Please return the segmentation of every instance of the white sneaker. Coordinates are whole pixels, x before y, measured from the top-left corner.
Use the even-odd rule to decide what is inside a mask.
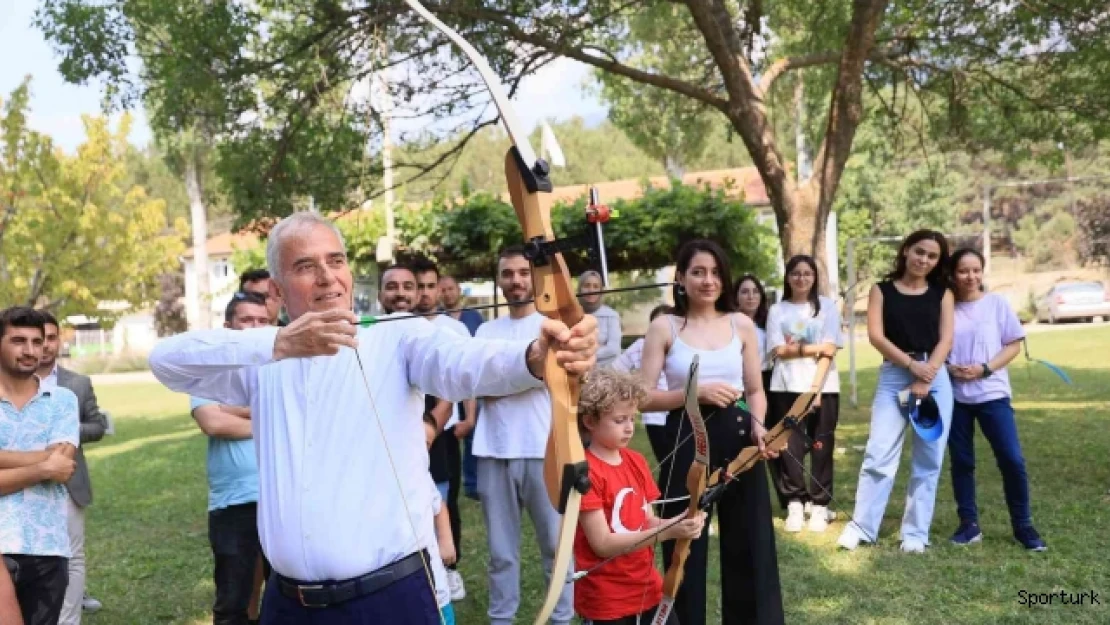
[[[905,539],[901,545],[901,551],[908,553],[925,553],[925,546],[923,542],[915,539]]]
[[[452,601],[460,601],[466,597],[465,587],[461,574],[456,570],[449,570],[447,572],[448,584]]]
[[[847,525],[838,539],[837,543],[839,547],[853,552],[859,545],[861,538],[858,531],[851,525]]]
[[[829,520],[830,511],[825,506],[813,505],[808,527],[809,531],[818,533],[823,532],[827,529]]]
[[[785,522],[785,531],[794,533],[802,531],[805,522],[804,513],[804,508],[802,503],[797,501],[791,501],[788,505],[788,515]]]

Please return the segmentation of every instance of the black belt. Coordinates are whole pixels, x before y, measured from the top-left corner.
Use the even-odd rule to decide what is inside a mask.
[[[912,361],[923,362],[928,362],[929,358],[929,354],[926,352],[920,352],[913,351],[909,352],[905,352],[911,359]],[[888,360],[884,358],[885,362],[892,362]]]
[[[287,578],[274,572],[281,593],[287,597],[297,600],[303,607],[325,607],[374,593],[425,568],[425,563],[430,562],[426,549],[411,554],[393,563],[359,577],[336,582],[310,583]]]

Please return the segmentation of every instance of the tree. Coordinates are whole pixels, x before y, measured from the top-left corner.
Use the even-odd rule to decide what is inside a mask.
[[[87,138],[72,157],[54,148],[50,138],[27,128],[29,78],[3,104],[0,120],[0,196],[5,211],[0,230],[0,301],[5,306],[19,304],[47,308],[62,317],[79,313],[111,322],[120,307],[105,310],[101,304],[123,302],[137,309],[158,297],[158,276],[175,267],[182,244],[167,222],[163,200],[150,198],[142,187],[124,186],[130,118],[125,115],[114,133],[104,118],[83,117]]]
[[[570,58],[639,85],[648,85],[719,112],[742,141],[766,187],[776,215],[784,255],[810,253],[824,264],[824,229],[864,114],[864,92],[890,90],[884,113],[897,120],[907,102],[919,102],[929,121],[920,130],[949,148],[1003,146],[1016,157],[1045,137],[1077,147],[1106,136],[1108,113],[1103,85],[1110,83],[1110,19],[1101,0],[1032,0],[1016,3],[863,0],[785,1],[733,0],[546,2],[437,2],[429,8],[461,31],[488,59],[512,89],[527,75],[558,57]],[[328,198],[324,205],[342,206],[353,192],[372,193],[375,173],[373,109],[365,99],[349,97],[356,84],[389,67],[409,116],[471,135],[493,122],[485,91],[461,55],[398,0],[314,3],[307,6],[143,0],[46,0],[40,23],[65,56],[63,66],[139,91],[127,78],[127,44],[138,41],[156,52],[146,57],[145,89],[169,94],[167,115],[203,113],[229,139],[221,147],[221,171],[234,185],[236,211],[246,219],[289,212],[296,197]],[[772,106],[781,78],[805,68],[807,122],[815,145],[813,177],[797,181]],[[649,9],[659,14],[649,36],[637,41],[632,24]],[[416,177],[442,166],[453,154],[413,165]],[[675,42],[685,61],[679,65],[659,41]],[[388,53],[366,43],[373,37],[389,42]]]

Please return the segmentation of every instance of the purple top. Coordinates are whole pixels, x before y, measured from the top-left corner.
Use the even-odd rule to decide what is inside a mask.
[[[976,365],[988,362],[1002,350],[1003,346],[1024,338],[1025,334],[1020,322],[1006,300],[999,295],[988,293],[975,302],[957,302],[955,306],[954,340],[948,363],[959,366]],[[975,404],[1011,396],[1011,390],[1007,368],[1001,368],[988,378],[971,381],[961,381],[953,379],[954,399],[960,403]]]

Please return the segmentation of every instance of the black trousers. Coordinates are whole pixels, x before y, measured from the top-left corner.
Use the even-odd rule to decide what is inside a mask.
[[[24,625],[57,625],[60,615],[69,578],[68,573],[68,558],[56,556],[40,556],[13,554],[5,554],[5,559],[14,563],[12,578]]]
[[[740,474],[726,489],[715,510],[719,514],[722,621],[724,625],[776,625],[784,622],[780,581],[765,464],[760,461],[750,470]],[[675,614],[680,625],[705,625],[707,604],[706,582],[709,540],[707,519],[704,533],[692,543],[684,570],[685,578],[675,602]],[[744,448],[752,445],[750,416],[734,406],[722,409],[703,405],[709,439],[711,468],[719,468],[735,457]],[[693,437],[678,446],[671,460],[661,465],[659,479],[664,498],[687,496],[686,479],[694,458]],[[692,432],[691,427],[682,409],[669,413],[666,427],[672,440],[680,441]],[[663,505],[659,514],[665,519],[681,514],[688,508],[688,502],[682,501]],[[662,547],[664,566],[669,568],[675,544],[670,540]]]
[[[257,528],[257,503],[247,503],[209,511],[209,538],[214,558],[215,599],[213,606],[213,625],[249,625],[248,610],[254,586],[255,572],[258,559],[262,558],[264,579],[269,577],[269,565],[262,553]]]
[[[449,480],[448,496],[446,504],[450,518],[450,525],[457,558],[456,563],[446,567],[454,571],[462,557],[461,538],[462,527],[459,506],[459,497],[462,484],[462,446],[453,429],[440,434],[444,437],[444,445],[446,452]]]
[[[806,438],[795,435],[790,436],[787,447],[789,454],[781,454],[778,459],[771,461],[771,473],[780,506],[785,509],[790,501],[811,502],[816,505],[826,506],[830,503],[834,476],[835,431],[838,424],[839,408],[839,393],[822,393],[820,409],[808,415],[805,425]],[[768,429],[781,422],[800,394],[787,392],[773,392],[768,394]],[[801,463],[805,462],[806,454],[810,457],[811,468],[808,477]],[[807,447],[807,442],[812,442],[812,448]]]

